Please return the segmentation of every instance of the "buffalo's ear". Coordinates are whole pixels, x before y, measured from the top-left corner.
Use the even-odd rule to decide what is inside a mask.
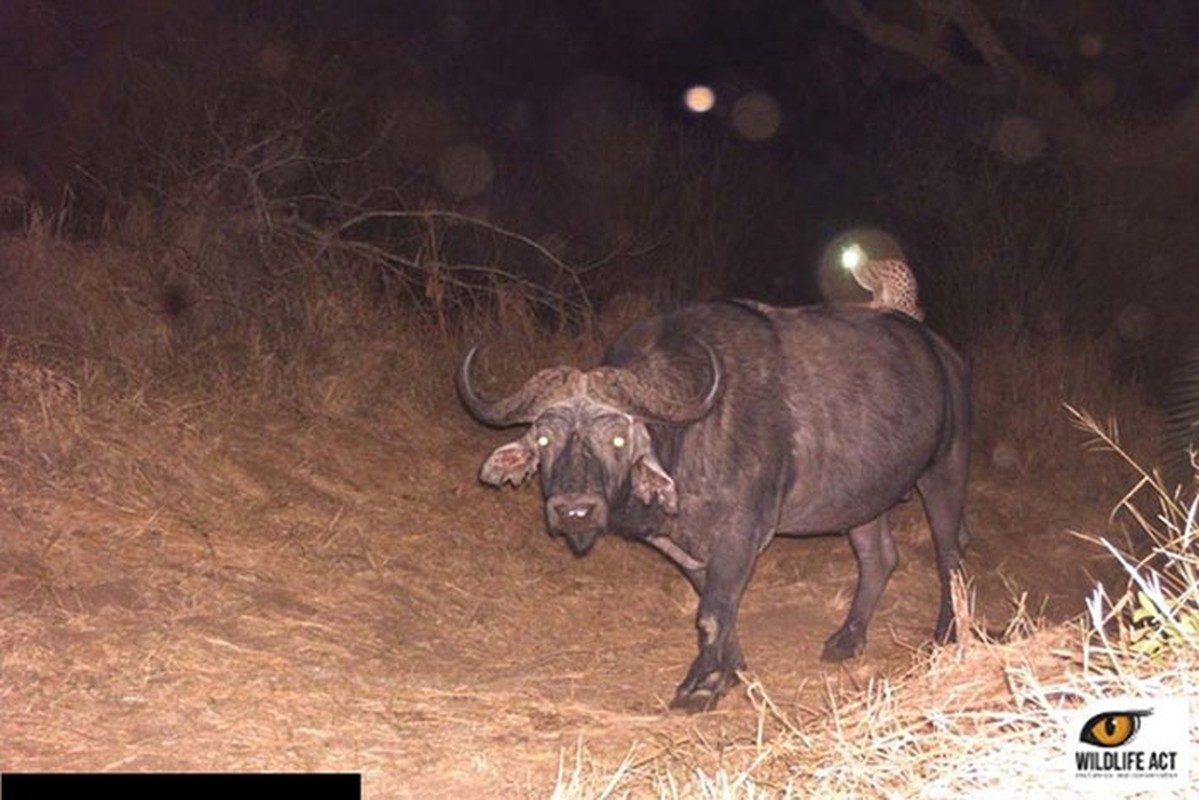
[[[483,464],[480,474],[481,481],[490,485],[501,486],[506,482],[518,486],[538,470],[539,458],[538,451],[523,438],[502,446],[493,451]]]
[[[678,514],[678,499],[674,481],[661,465],[652,453],[647,453],[639,458],[630,468],[630,481],[634,496],[647,506],[657,502],[666,513],[673,516]]]

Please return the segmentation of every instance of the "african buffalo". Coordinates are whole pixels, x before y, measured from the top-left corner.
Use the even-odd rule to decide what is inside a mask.
[[[942,596],[934,637],[943,643],[955,635],[949,583],[966,540],[963,515],[969,455],[969,378],[966,363],[942,338],[904,314],[861,308],[810,307],[787,309],[737,301],[697,305],[646,320],[630,329],[610,347],[601,366],[586,372],[565,366],[542,370],[509,397],[487,399],[471,385],[475,347],[465,356],[457,377],[460,396],[475,419],[495,427],[530,425],[524,436],[495,450],[482,465],[481,480],[491,485],[519,484],[539,470],[549,531],[564,536],[576,554],[586,554],[600,532],[609,531],[656,546],[684,572],[698,593],[699,651],[671,705],[689,710],[709,710],[744,666],[735,626],[741,597],[760,553],[776,533],[794,535],[847,531],[858,562],[859,581],[846,621],[824,644],[822,658],[837,662],[864,650],[867,625],[898,559],[885,513],[915,488],[920,494],[933,534]]]

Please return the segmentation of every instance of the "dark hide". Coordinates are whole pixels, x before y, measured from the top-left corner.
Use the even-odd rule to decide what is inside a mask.
[[[602,368],[586,376],[616,375],[654,398],[642,407],[700,409],[704,416],[679,420],[645,418],[602,399],[583,376],[569,398],[556,396],[538,414],[523,438],[497,449],[484,464],[481,477],[488,484],[518,483],[539,470],[549,528],[583,555],[602,531],[644,541],[660,549],[682,569],[699,593],[699,653],[677,691],[673,705],[695,711],[711,708],[745,664],[734,631],[740,600],[759,554],[774,535],[847,531],[859,564],[859,584],[845,623],[826,643],[821,657],[835,661],[858,655],[865,647],[866,627],[898,559],[884,513],[914,489],[920,493],[932,529],[941,584],[941,604],[934,635],[941,642],[954,636],[949,577],[959,566],[969,446],[968,369],[944,340],[905,315],[858,308],[777,309],[757,304],[719,303],[695,306],[636,325],[610,347]],[[469,386],[469,358],[459,382],[469,408],[487,407]]]

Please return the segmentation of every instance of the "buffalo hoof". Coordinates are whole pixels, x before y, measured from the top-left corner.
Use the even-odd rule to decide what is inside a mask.
[[[683,692],[680,688],[670,704],[670,709],[690,714],[701,713],[714,710],[719,700],[719,695],[708,690],[701,689],[690,692]]]
[[[710,711],[715,708],[721,696],[738,681],[735,673],[723,673],[718,671],[709,673],[698,685],[691,686],[688,680],[678,687],[674,698],[669,708],[691,714]]]
[[[860,655],[865,650],[865,633],[855,626],[848,625],[841,628],[828,639],[824,645],[821,656],[821,660],[827,662],[840,662]]]

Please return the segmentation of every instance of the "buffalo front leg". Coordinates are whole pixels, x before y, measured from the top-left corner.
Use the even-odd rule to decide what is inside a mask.
[[[898,560],[895,545],[884,513],[872,521],[852,529],[848,534],[858,562],[859,576],[856,592],[845,623],[825,643],[821,658],[825,661],[839,661],[859,655],[865,648],[867,626]]]
[[[741,598],[752,571],[756,550],[747,538],[733,545],[727,552],[714,553],[703,573],[688,574],[700,595],[697,621],[699,654],[693,662],[684,680],[677,688],[671,707],[693,713],[711,710],[725,691],[737,681],[736,672],[745,666],[735,629]]]

